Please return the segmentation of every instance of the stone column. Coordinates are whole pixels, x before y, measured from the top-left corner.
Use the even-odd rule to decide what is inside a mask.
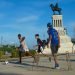
[[[54,21],[54,28],[55,26],[55,19]]]
[[[60,21],[60,28],[61,26],[61,19]]]
[[[62,27],[63,26],[62,15],[53,15],[52,17],[53,23],[53,27]]]
[[[60,26],[59,21],[58,19],[58,28]]]

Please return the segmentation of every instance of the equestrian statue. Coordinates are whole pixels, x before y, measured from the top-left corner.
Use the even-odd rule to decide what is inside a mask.
[[[54,12],[58,12],[59,15],[61,15],[61,10],[63,9],[59,8],[58,3],[54,4],[56,5],[50,4],[50,6],[55,16],[56,13]]]

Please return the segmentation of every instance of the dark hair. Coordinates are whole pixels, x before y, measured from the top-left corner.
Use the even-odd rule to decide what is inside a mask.
[[[39,34],[35,34],[35,36],[39,36]]]
[[[18,34],[18,37],[21,37],[21,34]]]
[[[26,37],[22,37],[23,41],[25,38]]]
[[[21,42],[25,40],[25,36],[24,38],[23,36]]]
[[[49,24],[48,22],[47,27],[52,28],[52,24],[50,22]]]

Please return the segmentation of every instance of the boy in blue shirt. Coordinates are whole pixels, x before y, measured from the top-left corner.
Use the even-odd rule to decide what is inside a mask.
[[[58,69],[60,68],[57,60],[57,53],[60,46],[60,38],[58,33],[57,30],[56,30],[52,27],[51,23],[48,23],[47,25],[48,31],[47,32],[49,36],[48,46],[48,48],[50,44],[52,54],[54,59],[55,64],[55,68]]]

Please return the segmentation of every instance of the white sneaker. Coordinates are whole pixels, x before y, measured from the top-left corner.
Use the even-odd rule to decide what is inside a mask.
[[[56,67],[54,68],[59,70],[60,68],[61,67]]]
[[[55,69],[60,69],[59,64],[55,64]]]

